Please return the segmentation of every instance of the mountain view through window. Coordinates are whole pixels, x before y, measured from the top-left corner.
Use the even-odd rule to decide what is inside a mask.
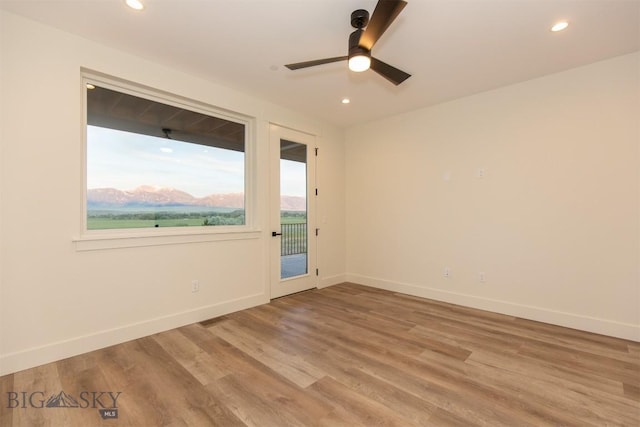
[[[245,225],[245,146],[246,128],[245,124],[101,87],[92,84],[87,90],[87,189],[86,196],[87,226],[88,230],[161,227],[206,226]]]

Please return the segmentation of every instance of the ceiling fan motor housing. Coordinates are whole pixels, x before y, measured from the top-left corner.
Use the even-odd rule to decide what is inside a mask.
[[[369,12],[363,9],[359,9],[352,12],[351,17],[351,26],[357,29],[362,29],[368,25],[369,19]]]
[[[370,56],[370,51],[367,49],[359,46],[360,38],[364,31],[364,27],[366,27],[369,22],[369,12],[364,9],[359,9],[352,12],[351,17],[351,24],[356,30],[350,34],[348,46],[348,59],[359,55]]]
[[[370,56],[370,51],[363,47],[359,46],[360,37],[364,31],[362,29],[358,29],[351,33],[349,38],[348,57],[350,58],[354,56],[361,55]]]

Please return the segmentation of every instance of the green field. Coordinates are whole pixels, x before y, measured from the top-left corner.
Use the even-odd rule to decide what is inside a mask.
[[[202,212],[137,212],[89,211],[87,219],[87,229],[92,230],[117,229],[176,227],[195,226],[240,225],[244,224],[244,212],[236,210],[232,211]],[[285,224],[306,223],[306,212],[282,212],[281,223]]]
[[[160,227],[171,227],[194,226],[202,226],[205,218],[187,218],[179,220],[175,219],[160,219],[156,220],[152,219],[126,219],[104,218],[97,218],[87,217],[87,228],[91,230],[106,229],[131,228],[153,228],[157,226]]]
[[[306,223],[307,221],[306,212],[294,212],[282,211],[281,214],[281,224],[291,224]]]

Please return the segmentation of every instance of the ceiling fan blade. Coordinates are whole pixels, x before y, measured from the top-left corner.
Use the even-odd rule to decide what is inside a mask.
[[[336,62],[348,59],[348,56],[341,56],[339,57],[327,58],[323,59],[303,62],[291,64],[287,64],[284,66],[291,70],[295,70],[324,64]]]
[[[408,79],[411,75],[388,64],[384,62],[372,57],[371,60],[371,64],[370,68],[397,86],[398,85]]]
[[[401,0],[379,0],[367,26],[359,41],[359,46],[369,50],[371,50],[374,45],[404,8],[408,2]]]

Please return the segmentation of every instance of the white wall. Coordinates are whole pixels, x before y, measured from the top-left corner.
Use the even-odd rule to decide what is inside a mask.
[[[320,152],[318,167],[319,187],[324,197],[319,201],[319,217],[323,219],[319,251],[320,287],[344,281],[344,155],[342,131],[255,98],[109,48],[5,12],[0,12],[1,73],[0,225],[0,375],[269,301],[268,228],[268,124],[272,122],[317,135]],[[82,150],[81,67],[255,117],[257,124],[257,231],[247,239],[88,251],[79,251],[73,240],[80,235],[82,225]],[[196,295],[189,292],[191,279],[200,279],[201,289]]]
[[[349,129],[346,138],[347,202],[347,277],[350,281],[519,316],[640,341],[639,223],[640,113],[639,53],[597,63]],[[451,268],[452,278],[443,278],[444,267]],[[486,273],[486,283],[479,283],[479,272]],[[485,178],[477,179],[478,168],[485,170]]]

